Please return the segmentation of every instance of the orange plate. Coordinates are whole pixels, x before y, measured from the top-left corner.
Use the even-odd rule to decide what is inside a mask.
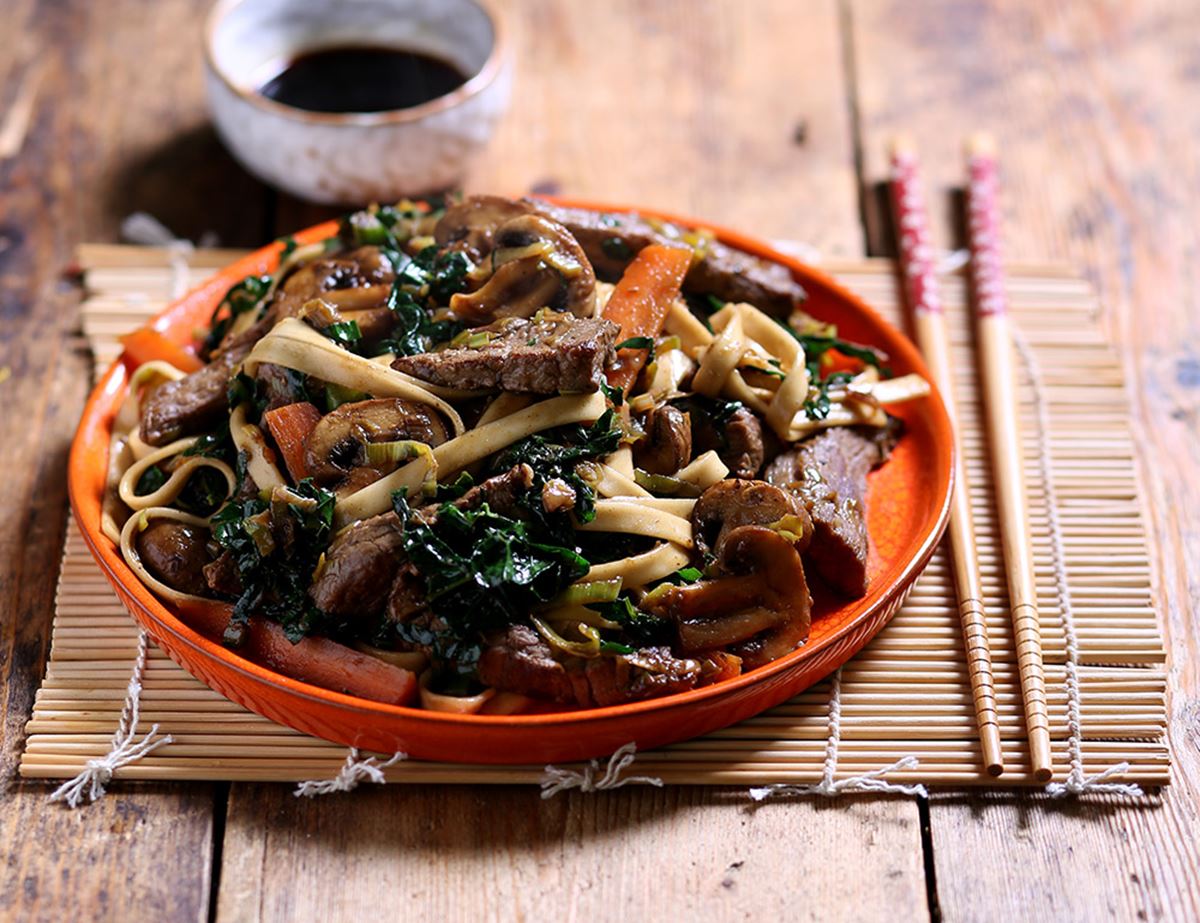
[[[69,490],[73,511],[92,553],[134,618],[177,663],[222,695],[274,721],[339,743],[382,752],[403,751],[418,759],[521,765],[578,760],[606,754],[633,740],[641,750],[695,737],[750,717],[780,703],[829,674],[862,648],[894,615],[928,561],[948,521],[954,447],[950,420],[937,394],[896,408],[908,428],[889,462],[871,476],[868,503],[870,589],[866,597],[851,602],[818,596],[811,637],[802,648],[772,663],[730,680],[681,694],[620,706],[513,716],[462,716],[381,704],[298,682],[255,664],[193,630],[141,584],[99,526],[111,425],[127,389],[128,369],[119,359],[103,376],[89,398],[72,447],[69,465]],[[721,241],[788,267],[810,295],[806,308],[818,318],[836,323],[843,337],[884,349],[893,373],[929,375],[914,345],[856,297],[827,276],[739,233],[714,228]],[[269,272],[277,263],[281,247],[276,243],[238,261],[165,310],[152,325],[179,343],[190,342],[230,286],[247,274]],[[332,221],[295,235],[301,244],[333,234]],[[664,219],[693,227],[703,223],[661,214]],[[590,203],[568,202],[581,207],[622,210]]]

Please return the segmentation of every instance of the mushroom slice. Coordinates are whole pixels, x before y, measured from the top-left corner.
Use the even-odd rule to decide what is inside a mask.
[[[799,550],[803,550],[811,540],[813,528],[811,518],[803,505],[793,493],[763,481],[734,479],[724,479],[709,487],[695,503],[691,515],[695,547],[702,554],[716,553],[720,558],[731,531],[747,525],[768,526],[790,538]]]
[[[684,586],[666,586],[647,597],[642,606],[674,621],[678,628],[680,648],[687,655],[762,640],[757,650],[750,645],[733,651],[748,669],[766,662],[794,647],[807,638],[811,620],[811,602],[799,553],[787,536],[764,526],[744,525],[731,530],[723,541],[719,562],[728,575]],[[763,659],[768,651],[774,655]]]
[[[436,447],[447,440],[447,430],[439,416],[427,405],[399,398],[383,398],[344,404],[320,419],[313,432],[306,450],[306,465],[317,483],[329,484],[341,480],[353,469],[367,464],[367,445],[408,440]],[[397,467],[394,462],[388,470]]]
[[[493,236],[492,274],[483,287],[469,294],[460,293],[451,297],[450,308],[459,316],[469,321],[483,323],[502,316],[530,317],[543,307],[568,312],[580,317],[592,317],[595,312],[595,273],[581,247],[564,227],[548,219],[535,215],[521,215],[500,226]]]
[[[434,239],[440,249],[458,249],[477,263],[492,252],[496,233],[500,227],[509,221],[531,212],[530,205],[493,195],[473,195],[448,208],[434,227]]]

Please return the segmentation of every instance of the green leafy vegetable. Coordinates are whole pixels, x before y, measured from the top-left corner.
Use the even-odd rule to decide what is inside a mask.
[[[220,344],[238,317],[256,308],[264,299],[272,281],[271,275],[249,275],[231,287],[211,315],[210,330],[202,345],[202,355],[207,356]]]
[[[168,475],[157,466],[151,466],[144,471],[135,485],[134,492],[136,496],[147,496],[160,488],[169,480]]]
[[[242,642],[246,625],[252,615],[263,615],[281,623],[289,640],[296,642],[329,620],[314,604],[306,592],[318,560],[330,541],[335,498],[333,493],[315,486],[310,479],[304,479],[292,490],[298,502],[283,500],[269,502],[260,497],[227,503],[211,520],[213,540],[231,554],[244,590],[234,603],[233,616],[225,634],[225,644],[235,647]]]
[[[670,642],[671,624],[668,620],[639,609],[627,593],[610,602],[596,603],[586,606],[608,620],[620,624],[623,634],[638,647]]]
[[[362,337],[357,321],[350,320],[333,323],[317,329],[325,336],[334,342],[352,351]]]
[[[601,248],[604,254],[611,259],[623,262],[632,259],[633,253],[627,242],[623,238],[616,236],[606,238],[601,241]],[[618,226],[614,219],[614,226]]]
[[[442,505],[433,521],[412,515],[402,491],[392,496],[395,511],[405,523],[403,540],[405,552],[424,582],[425,597],[433,613],[445,622],[446,630],[434,633],[417,626],[398,629],[404,639],[431,646],[441,666],[471,672],[481,651],[481,633],[526,621],[531,608],[549,601],[588,571],[590,563],[571,548],[559,545],[541,531],[538,523],[516,520],[491,510],[487,503],[474,510],[462,510],[449,503]]]

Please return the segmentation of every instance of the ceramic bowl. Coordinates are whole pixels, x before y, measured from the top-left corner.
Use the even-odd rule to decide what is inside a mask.
[[[240,163],[259,178],[296,196],[326,204],[385,202],[453,186],[460,181],[471,159],[488,141],[509,100],[511,69],[501,20],[478,0],[220,0],[209,15],[204,35],[207,92],[217,132]],[[411,108],[369,113],[331,113],[303,110],[282,104],[257,93],[257,87],[297,55],[322,48],[357,45],[392,47],[423,52],[450,62],[471,78],[453,92]]]
[[[192,629],[181,616],[154,596],[129,569],[117,548],[100,530],[100,516],[112,422],[127,390],[129,371],[121,359],[109,368],[92,393],[73,444],[69,465],[69,492],[74,513],[92,553],[132,615],[175,661],[221,694],[262,715],[303,732],[361,748],[385,752],[404,751],[414,758],[477,763],[524,764],[577,760],[607,754],[632,741],[644,749],[694,737],[737,722],[779,704],[830,673],[861,649],[893,616],[929,560],[948,520],[954,446],[950,421],[938,393],[894,408],[907,429],[888,463],[870,476],[866,510],[871,541],[868,594],[851,601],[816,592],[812,632],[805,646],[769,664],[732,679],[684,693],[620,706],[513,716],[454,715],[372,702],[286,678],[248,660]],[[914,346],[859,299],[829,277],[775,251],[764,242],[714,227],[719,238],[732,246],[787,266],[810,295],[806,308],[818,318],[836,323],[843,337],[884,349],[894,374],[929,374]],[[278,243],[241,259],[164,311],[152,325],[181,344],[190,342],[229,287],[247,274],[268,272],[278,263]],[[294,236],[303,244],[334,234],[336,224],[326,223]],[[695,227],[689,219],[658,213],[662,219]],[[581,207],[618,209],[586,203],[563,202]]]

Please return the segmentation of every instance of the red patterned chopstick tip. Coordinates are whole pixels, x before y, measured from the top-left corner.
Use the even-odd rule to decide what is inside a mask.
[[[918,161],[913,150],[899,147],[892,152],[890,190],[896,223],[901,263],[907,298],[914,313],[940,314],[942,310],[937,284],[934,256]]]
[[[967,216],[968,243],[970,254],[970,275],[977,312],[981,316],[1001,316],[1006,314],[1007,305],[1001,259],[999,211],[997,201],[998,180],[997,161],[991,150],[975,150],[968,157]]]

